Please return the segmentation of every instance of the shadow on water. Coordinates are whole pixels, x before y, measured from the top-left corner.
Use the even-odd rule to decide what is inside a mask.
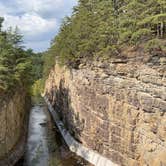
[[[29,124],[28,135],[26,150],[24,157],[14,166],[87,166],[90,165],[69,151],[62,138],[54,124],[53,120],[52,120],[50,115],[45,106],[34,106],[31,111],[30,116]]]

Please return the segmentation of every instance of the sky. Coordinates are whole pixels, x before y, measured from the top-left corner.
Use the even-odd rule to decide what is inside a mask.
[[[19,28],[20,32],[24,37],[24,44],[27,48],[31,48],[36,52],[41,52],[46,50],[50,46],[50,42],[58,32],[61,23],[63,18],[67,16],[71,15],[73,6],[77,5],[77,0],[0,0],[0,16],[5,18],[5,20],[3,24],[5,30],[6,29],[10,27],[14,27],[15,29],[16,25]]]

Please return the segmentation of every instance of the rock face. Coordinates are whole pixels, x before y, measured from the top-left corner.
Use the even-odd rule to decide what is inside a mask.
[[[96,151],[118,164],[124,166],[162,166],[166,165],[166,64],[162,59],[166,58],[153,57],[145,62],[140,59],[129,59],[125,61],[121,59],[112,60],[110,63],[102,62],[95,62],[87,64],[81,64],[78,69],[69,69],[66,67],[60,67],[57,63],[51,72],[47,81],[46,80],[45,94],[49,99],[70,132],[74,137],[84,145]]]
[[[26,99],[25,93],[20,94],[16,93],[13,97],[9,97],[1,101],[0,106],[1,104],[0,111],[0,165],[8,165],[12,165],[17,161],[17,157],[21,157],[22,153],[24,152],[24,148],[20,146],[24,146],[24,141],[22,140],[25,134],[27,125],[26,124],[27,115],[26,102],[25,103]]]

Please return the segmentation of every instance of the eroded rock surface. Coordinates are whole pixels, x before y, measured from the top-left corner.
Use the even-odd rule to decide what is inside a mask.
[[[24,152],[24,148],[26,137],[27,121],[28,109],[27,104],[28,106],[29,102],[27,103],[28,99],[26,102],[26,96],[24,92],[22,92],[22,94],[16,92],[14,96],[3,98],[1,95],[1,99],[0,106],[1,104],[0,111],[0,165],[12,165],[22,156]]]
[[[130,166],[160,166],[166,165],[166,68],[165,57],[157,58],[155,57],[145,62],[141,60],[135,60],[131,59],[126,61],[120,59],[113,60],[110,62],[95,62],[87,64],[81,64],[77,70],[73,69],[69,69],[65,67],[61,67],[57,64],[53,70],[52,70],[46,83],[45,93],[58,113],[60,114],[61,118],[72,135],[84,145],[98,152],[119,165]]]

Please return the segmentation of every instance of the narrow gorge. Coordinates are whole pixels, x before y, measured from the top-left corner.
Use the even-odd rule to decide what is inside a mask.
[[[68,1],[62,0],[0,0],[0,166],[166,166],[166,0],[72,0]]]

